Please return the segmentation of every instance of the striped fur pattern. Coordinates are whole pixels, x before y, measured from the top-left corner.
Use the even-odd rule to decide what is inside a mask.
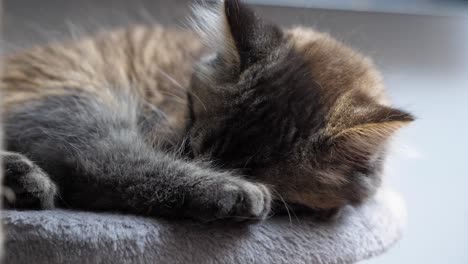
[[[194,32],[151,26],[139,26],[100,34],[96,36],[38,47],[6,58],[1,87],[3,95],[3,112],[7,152],[2,153],[5,163],[5,184],[15,192],[16,200],[7,200],[6,206],[25,208],[51,208],[57,206],[88,210],[119,211],[137,214],[171,217],[189,217],[206,221],[224,218],[241,220],[266,218],[279,201],[322,212],[328,216],[347,204],[358,204],[372,195],[379,186],[387,141],[402,126],[414,120],[410,114],[390,106],[384,92],[380,76],[371,61],[326,35],[307,28],[284,29],[264,21],[238,0],[227,0],[195,6]]]

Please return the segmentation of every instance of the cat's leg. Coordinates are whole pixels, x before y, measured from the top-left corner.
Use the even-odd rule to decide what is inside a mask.
[[[3,183],[5,191],[4,208],[30,209],[49,209],[54,207],[54,201],[57,191],[56,185],[42,169],[26,157],[20,154],[16,153],[0,151],[0,158],[2,159],[4,172],[4,178]]]
[[[130,99],[120,100],[112,104],[104,104],[89,96],[68,95],[51,97],[21,105],[14,109],[9,109],[5,115],[5,131],[8,149],[26,154],[37,162],[52,178],[59,186],[62,200],[71,207],[88,210],[124,211],[137,214],[173,216],[186,216],[204,220],[235,217],[240,219],[257,218],[265,218],[270,210],[271,197],[268,188],[261,184],[249,182],[230,173],[213,170],[209,166],[179,159],[154,149],[145,143],[138,128],[138,112]]]

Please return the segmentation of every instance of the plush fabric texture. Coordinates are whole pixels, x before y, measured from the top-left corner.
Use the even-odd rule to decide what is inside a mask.
[[[291,220],[286,216],[273,217],[264,222],[253,224],[228,224],[224,223],[202,224],[189,221],[180,221],[149,218],[125,215],[58,210],[44,211],[4,211],[3,218],[6,229],[6,250],[5,263],[13,264],[18,263],[193,263],[201,264],[216,263],[240,263],[331,264],[352,263],[383,253],[400,238],[405,223],[406,213],[403,201],[397,193],[386,190],[378,193],[374,199],[357,208],[347,207],[340,218],[332,223],[319,223],[304,215],[297,218],[293,215]]]

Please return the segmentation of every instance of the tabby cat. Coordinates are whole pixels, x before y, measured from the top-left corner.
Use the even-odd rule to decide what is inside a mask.
[[[1,87],[3,95],[3,116],[6,150],[2,153],[5,170],[5,185],[15,192],[16,199],[8,201],[6,206],[16,208],[52,208],[56,206],[84,210],[125,212],[134,214],[173,217],[188,217],[206,221],[218,219],[265,219],[277,203],[288,203],[322,212],[334,212],[346,205],[358,204],[370,197],[379,187],[388,139],[400,128],[413,120],[413,115],[390,106],[384,92],[381,78],[371,61],[323,33],[306,28],[283,29],[260,18],[248,7],[237,0],[225,0],[212,5],[206,4],[195,6],[194,28],[196,33],[157,26],[139,26],[100,34],[94,37],[37,47],[6,58]]]

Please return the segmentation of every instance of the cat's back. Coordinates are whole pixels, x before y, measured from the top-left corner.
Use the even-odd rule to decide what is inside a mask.
[[[197,37],[189,31],[165,28],[158,25],[138,26],[104,32],[91,37],[85,37],[33,48],[19,53],[8,56],[5,60],[2,85],[4,108],[7,112],[9,108],[28,101],[48,96],[69,94],[85,92],[105,102],[114,100],[113,95],[120,91],[124,93],[135,95],[151,105],[155,105],[167,112],[173,112],[174,118],[185,115],[186,89],[190,81],[194,61],[198,59],[203,50],[203,46]]]

